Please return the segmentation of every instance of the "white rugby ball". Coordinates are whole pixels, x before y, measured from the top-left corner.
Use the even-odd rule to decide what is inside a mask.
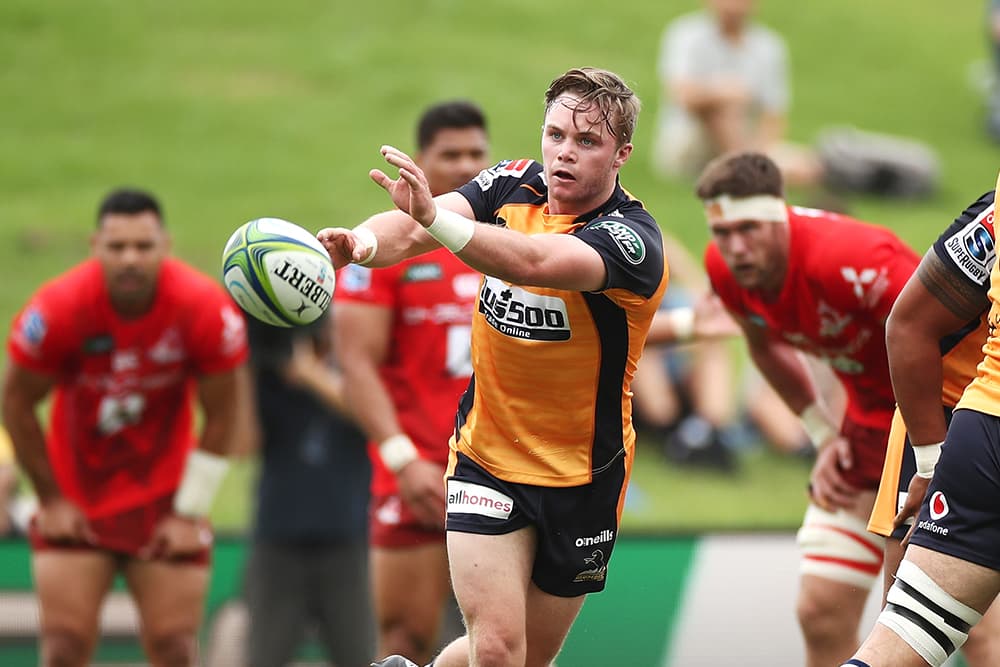
[[[259,218],[246,223],[234,232],[225,246],[222,257],[222,273],[225,287],[240,307],[255,318],[274,326],[289,327],[307,325],[320,317],[330,304],[335,284],[335,273],[327,252],[314,235],[297,225],[279,218]]]

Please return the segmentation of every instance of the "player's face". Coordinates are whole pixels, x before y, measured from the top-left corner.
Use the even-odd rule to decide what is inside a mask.
[[[580,215],[596,208],[607,200],[614,189],[618,172],[631,153],[632,143],[619,146],[598,109],[574,114],[573,110],[578,103],[578,97],[566,95],[555,100],[546,115],[543,128],[542,147],[544,171],[548,188],[549,208],[551,213]]]
[[[118,307],[128,310],[140,310],[149,305],[154,297],[159,269],[169,250],[169,238],[159,219],[155,213],[149,211],[136,214],[108,214],[104,216],[92,239],[92,252],[102,266],[105,281],[113,303]]]
[[[479,172],[488,167],[489,144],[486,133],[482,128],[474,127],[465,128],[446,128],[438,131],[431,142],[417,154],[416,161],[425,173],[432,195],[438,195],[454,190],[472,180]]]
[[[752,220],[732,221],[722,221],[709,219],[709,227],[714,241],[737,283],[743,288],[775,292],[780,291],[787,262],[786,254],[787,226],[781,223]]]

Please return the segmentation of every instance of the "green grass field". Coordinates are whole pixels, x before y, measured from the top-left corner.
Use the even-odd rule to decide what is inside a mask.
[[[223,242],[246,219],[268,215],[285,217],[310,228],[354,224],[389,202],[366,174],[379,163],[378,147],[385,142],[412,148],[411,127],[423,105],[449,96],[479,100],[489,113],[495,157],[537,156],[543,92],[551,78],[573,65],[598,65],[622,72],[645,101],[634,158],[624,170],[623,183],[645,201],[664,227],[699,253],[707,238],[699,206],[686,183],[659,183],[650,172],[648,152],[658,100],[655,59],[662,26],[672,17],[699,5],[693,0],[661,4],[647,0],[617,4],[516,0],[503,3],[429,2],[336,3],[302,0],[277,3],[112,1],[8,0],[0,5],[0,262],[5,290],[0,291],[0,320],[6,323],[38,282],[85,256],[96,202],[112,185],[133,184],[151,188],[164,200],[177,254],[214,274]],[[760,3],[761,19],[787,36],[791,55],[794,97],[790,136],[808,142],[825,126],[845,123],[920,138],[939,151],[945,169],[941,192],[930,201],[905,203],[864,199],[852,202],[853,214],[891,227],[921,250],[967,202],[994,184],[997,150],[982,133],[982,103],[967,77],[970,64],[987,57],[982,3],[914,3],[895,0],[819,3],[773,0]],[[737,481],[665,468],[656,457],[641,454],[636,480],[643,497],[626,518],[636,530],[795,526],[803,508],[804,467],[766,454],[753,454]],[[239,527],[247,516],[248,463],[235,472],[218,510],[224,524]]]

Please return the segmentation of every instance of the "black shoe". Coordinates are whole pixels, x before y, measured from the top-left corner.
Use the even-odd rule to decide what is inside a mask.
[[[663,449],[665,457],[670,461],[682,465],[701,466],[726,472],[735,471],[735,462],[732,452],[724,442],[719,431],[708,422],[697,416],[689,416],[680,422],[666,438]]]
[[[403,656],[397,655],[393,655],[377,662],[371,663],[371,667],[420,667]]]

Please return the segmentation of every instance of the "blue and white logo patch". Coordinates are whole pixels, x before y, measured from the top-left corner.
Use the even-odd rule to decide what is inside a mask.
[[[351,292],[361,292],[370,289],[372,277],[372,270],[367,267],[354,264],[349,264],[343,269],[339,283],[339,288]]]
[[[36,308],[32,307],[25,312],[21,322],[21,335],[24,341],[31,345],[36,347],[42,343],[47,331],[47,323],[41,311]]]

